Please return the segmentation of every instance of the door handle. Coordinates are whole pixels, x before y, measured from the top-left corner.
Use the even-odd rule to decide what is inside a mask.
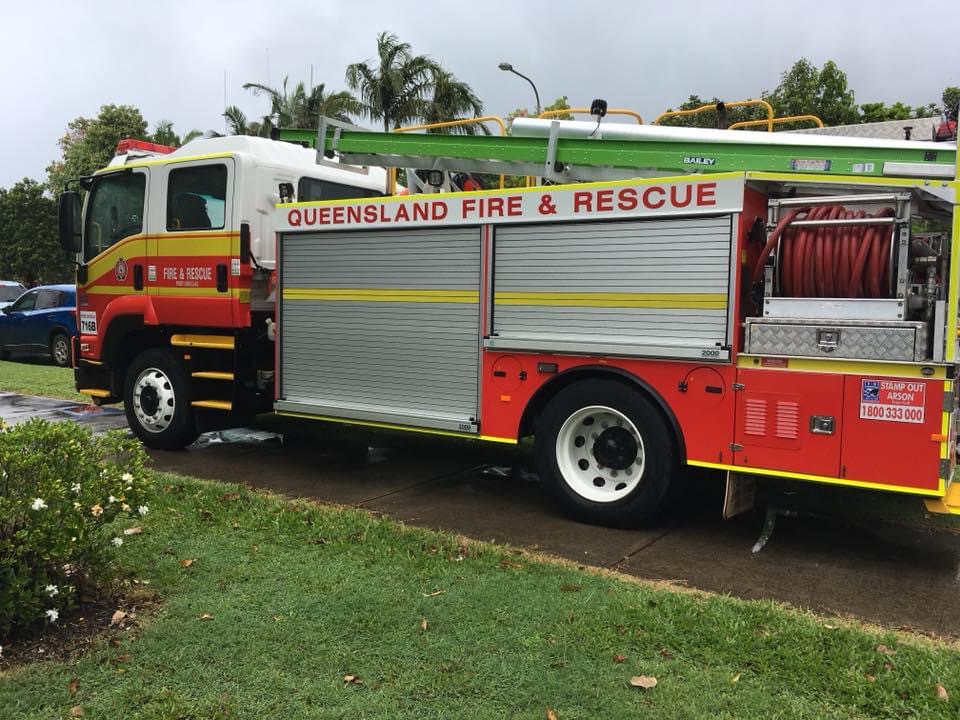
[[[216,279],[217,291],[223,293],[227,292],[228,287],[227,264],[221,263],[216,266]]]
[[[144,272],[143,265],[139,264],[135,264],[133,268],[133,286],[135,291],[143,290],[144,286]]]

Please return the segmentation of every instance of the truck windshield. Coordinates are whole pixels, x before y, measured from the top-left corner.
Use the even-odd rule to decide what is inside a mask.
[[[84,261],[89,261],[122,239],[141,232],[143,228],[145,185],[145,173],[124,173],[107,175],[96,180],[91,191],[91,196],[88,202],[84,235]]]

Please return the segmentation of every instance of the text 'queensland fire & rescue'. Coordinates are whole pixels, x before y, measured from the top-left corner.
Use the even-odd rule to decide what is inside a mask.
[[[545,189],[539,192],[522,192],[508,195],[476,194],[464,195],[452,194],[448,197],[406,198],[342,204],[325,204],[290,208],[286,214],[287,223],[291,228],[310,227],[333,227],[390,224],[396,226],[456,224],[490,221],[522,221],[553,220],[614,215],[642,215],[711,209],[718,207],[718,182],[687,182],[599,187]]]

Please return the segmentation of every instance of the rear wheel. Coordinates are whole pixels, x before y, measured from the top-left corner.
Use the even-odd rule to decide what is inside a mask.
[[[558,393],[545,407],[536,428],[535,452],[539,474],[558,503],[573,516],[586,522],[621,527],[637,525],[652,516],[664,503],[675,469],[675,443],[662,415],[647,397],[623,384],[606,380],[588,380],[571,385]]]
[[[180,449],[192,443],[198,436],[192,410],[189,383],[177,356],[168,349],[152,349],[141,353],[127,369],[124,398],[125,410],[130,429],[149,447],[163,449]]]
[[[58,333],[53,336],[50,345],[50,352],[53,362],[60,367],[67,367],[72,365],[70,338],[64,333]]]

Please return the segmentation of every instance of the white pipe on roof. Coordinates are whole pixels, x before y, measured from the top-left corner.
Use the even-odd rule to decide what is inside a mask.
[[[630,141],[692,142],[751,145],[773,145],[803,147],[830,147],[877,148],[904,150],[940,150],[953,149],[952,145],[927,141],[916,141],[876,139],[841,136],[813,135],[803,135],[781,132],[776,133],[677,127],[620,123],[600,123],[598,128],[596,121],[558,121],[560,138],[600,139]],[[511,135],[519,137],[546,137],[550,135],[551,119],[515,118],[511,125]]]

